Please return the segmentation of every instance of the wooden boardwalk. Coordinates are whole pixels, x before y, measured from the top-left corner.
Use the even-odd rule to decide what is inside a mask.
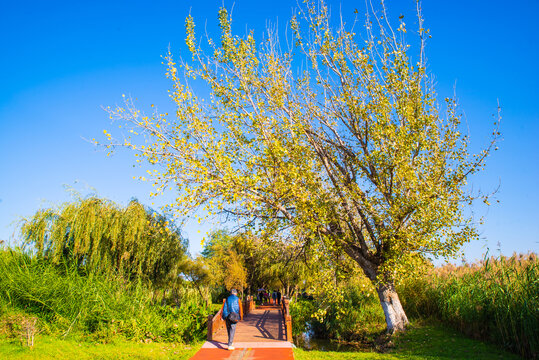
[[[219,360],[223,359],[238,360],[293,360],[292,343],[286,341],[286,332],[282,314],[280,308],[276,306],[260,306],[248,313],[243,320],[236,325],[236,331],[233,344],[235,350],[230,352],[227,348],[228,336],[225,328],[219,329],[214,335],[212,341],[207,341],[202,347],[200,351],[196,353],[192,360],[203,360],[212,359]]]

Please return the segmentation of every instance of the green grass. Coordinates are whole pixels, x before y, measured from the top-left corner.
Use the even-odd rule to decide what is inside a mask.
[[[366,352],[308,351],[300,349],[294,349],[295,360],[318,360],[409,359],[416,360],[423,359],[435,360],[464,359],[484,360],[499,359],[520,359],[517,355],[508,353],[488,344],[468,338],[453,330],[444,328],[437,324],[418,323],[414,325],[405,333],[398,336],[394,339],[395,346],[386,353]],[[71,338],[64,340],[49,336],[37,336],[34,348],[22,347],[18,341],[0,340],[0,359],[15,360],[37,359],[41,360],[58,359],[74,359],[78,360],[107,359],[189,359],[201,348],[202,342],[185,345],[174,343],[144,343],[132,341],[118,340],[107,344],[93,343],[83,339]]]
[[[453,330],[447,329],[435,324],[417,324],[404,333],[394,339],[395,346],[386,353],[366,352],[352,352],[310,351],[294,349],[295,360],[334,360],[393,359],[427,359],[431,360],[462,359],[487,360],[498,359],[521,359],[516,355],[506,352],[486,343],[468,338]]]
[[[92,343],[75,339],[61,340],[57,338],[49,336],[36,336],[34,348],[22,347],[18,341],[0,340],[0,358],[7,360],[24,360],[37,359],[41,360],[66,359],[86,360],[95,359],[165,359],[186,360],[193,356],[199,349],[203,343],[200,342],[189,345],[170,343],[146,343],[131,341],[119,340],[106,344]]]

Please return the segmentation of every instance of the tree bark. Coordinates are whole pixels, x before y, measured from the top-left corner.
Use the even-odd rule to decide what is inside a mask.
[[[173,287],[172,293],[173,291],[173,297],[175,302],[176,308],[180,309],[180,302],[179,293],[176,287]]]
[[[345,252],[354,260],[359,264],[367,278],[374,284],[379,297],[380,303],[384,312],[388,332],[403,331],[409,322],[400,301],[393,282],[392,280],[387,280],[380,283],[379,278],[380,261],[375,262],[365,256],[364,255],[360,247],[350,245],[345,247],[344,248]]]
[[[163,306],[167,305],[166,304],[166,289],[163,289],[163,294],[161,304]]]
[[[393,283],[381,285],[376,287],[380,302],[384,312],[388,332],[403,331],[409,322],[401,304]]]

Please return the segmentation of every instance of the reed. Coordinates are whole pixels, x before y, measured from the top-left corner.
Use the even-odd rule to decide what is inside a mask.
[[[531,253],[524,255],[503,256],[487,258],[480,262],[460,266],[448,265],[433,269],[427,275],[413,279],[408,279],[400,285],[399,293],[407,314],[413,317],[426,317],[433,316],[473,337],[490,341],[527,358],[537,358],[539,349],[539,262],[536,254]]]
[[[43,332],[64,337],[76,333],[88,335],[95,339],[106,341],[118,336],[127,339],[151,341],[181,341],[186,342],[203,338],[205,321],[209,312],[204,301],[196,291],[188,289],[178,289],[177,301],[170,305],[162,305],[160,301],[154,299],[153,291],[141,281],[133,282],[126,281],[122,276],[114,276],[109,273],[81,274],[77,267],[63,263],[55,264],[20,251],[2,250],[0,254],[0,317],[8,317],[14,314],[23,314],[22,319],[32,315],[38,318],[37,327]]]

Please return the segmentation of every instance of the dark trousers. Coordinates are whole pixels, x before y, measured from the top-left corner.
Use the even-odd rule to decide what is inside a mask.
[[[228,346],[231,346],[233,342],[234,334],[235,336],[236,326],[238,324],[230,322],[227,318],[226,321],[226,325],[228,336]]]

